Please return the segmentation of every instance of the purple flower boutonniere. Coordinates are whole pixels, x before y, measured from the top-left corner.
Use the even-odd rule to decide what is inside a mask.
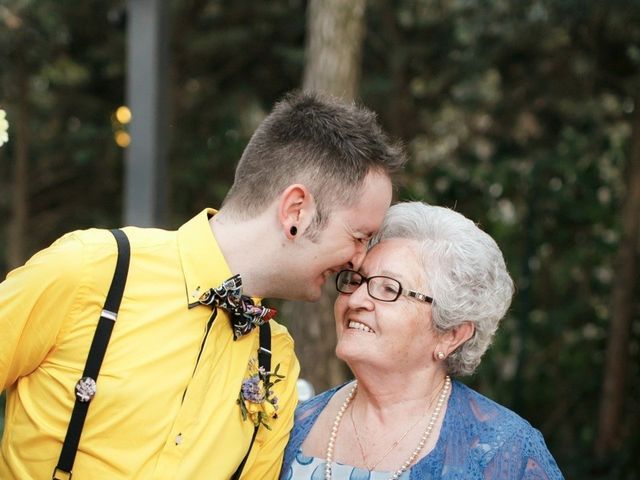
[[[249,376],[243,381],[237,402],[240,407],[243,420],[250,418],[255,426],[264,425],[266,429],[271,429],[269,425],[270,419],[277,419],[278,399],[272,388],[276,384],[283,380],[285,376],[278,373],[281,364],[277,365],[274,371],[270,372],[266,372],[263,367],[258,367],[257,359],[253,358],[249,361],[248,368]]]

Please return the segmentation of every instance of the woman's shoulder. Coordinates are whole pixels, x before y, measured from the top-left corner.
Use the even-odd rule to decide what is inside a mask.
[[[454,407],[461,408],[466,415],[467,419],[473,423],[477,423],[491,429],[495,428],[503,430],[507,428],[518,430],[534,429],[529,422],[513,411],[458,381],[455,381],[454,396]]]
[[[308,400],[301,402],[296,409],[295,416],[295,422],[298,423],[308,420],[313,421],[322,412],[336,392],[342,388],[345,384],[341,384],[317,395]]]
[[[286,478],[285,472],[288,472],[291,465],[296,454],[301,447],[322,412],[327,406],[334,396],[344,385],[340,385],[321,393],[314,397],[299,404],[295,412],[294,423],[285,452],[283,463],[281,478]]]
[[[516,413],[463,384],[455,381],[454,393],[450,404],[451,422],[448,433],[454,437],[465,436],[473,448],[475,456],[480,463],[486,465],[504,454],[514,456],[513,461],[517,458],[524,459],[530,458],[548,465],[547,471],[559,472],[555,463],[547,448],[541,433],[526,420]],[[561,476],[551,475],[550,478],[561,478]]]

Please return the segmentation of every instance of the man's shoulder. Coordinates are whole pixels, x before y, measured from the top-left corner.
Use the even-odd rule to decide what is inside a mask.
[[[78,230],[67,233],[57,239],[49,246],[35,253],[26,263],[9,274],[7,278],[23,274],[39,276],[51,280],[59,281],[68,277],[77,281],[80,277],[79,273],[85,265],[91,250],[99,251],[108,256],[111,250],[107,236],[111,236],[111,242],[115,252],[115,243],[113,238],[107,230],[91,229],[89,230]]]
[[[271,349],[273,353],[275,361],[279,363],[283,362],[282,367],[296,372],[296,378],[299,371],[299,363],[295,354],[294,345],[294,341],[285,326],[274,320],[270,320],[269,322],[271,329]]]
[[[49,248],[61,252],[70,252],[82,250],[89,252],[93,252],[107,254],[113,254],[117,251],[115,239],[113,235],[109,229],[101,228],[91,228],[89,229],[77,230],[67,233],[56,240]],[[153,228],[125,227],[120,229],[126,234],[128,240],[132,247],[138,249],[148,247],[158,247],[163,246],[175,239],[175,232]]]
[[[56,240],[56,241],[50,246],[61,250],[68,249],[68,250],[77,249],[92,245],[106,246],[108,244],[113,244],[113,236],[107,229],[95,228],[91,228],[89,229],[71,231],[65,234]]]
[[[280,323],[274,319],[269,322],[271,327],[272,341],[276,340],[282,342],[289,342],[293,343],[293,339],[290,334],[286,326]]]
[[[71,231],[58,238],[48,247],[38,252],[24,266],[30,269],[36,269],[43,273],[49,270],[57,270],[56,278],[61,279],[68,277],[76,282],[84,281],[79,273],[86,270],[101,270],[102,264],[113,262],[118,253],[117,245],[113,234],[108,229],[96,228]],[[171,232],[157,229],[127,227],[122,229],[126,234],[130,244],[132,253],[151,250],[166,253],[171,240]],[[103,280],[100,275],[93,275],[100,285]],[[110,277],[111,273],[107,272],[105,276]]]
[[[52,247],[62,248],[101,247],[115,246],[115,242],[114,237],[110,230],[105,228],[88,228],[69,232],[57,239],[52,245]],[[146,228],[129,226],[120,228],[126,235],[130,243],[138,245],[152,245],[165,243],[175,238],[175,231],[164,230],[157,228]]]
[[[142,247],[161,247],[170,244],[174,244],[177,240],[177,230],[167,230],[158,228],[146,227],[139,227],[127,226],[120,229],[128,236],[133,248],[133,246]]]

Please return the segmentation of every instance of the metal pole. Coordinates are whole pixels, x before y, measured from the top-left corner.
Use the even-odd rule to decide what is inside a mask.
[[[163,0],[128,0],[127,37],[127,102],[132,113],[130,128],[131,142],[126,152],[124,220],[127,225],[150,226],[164,226],[166,207],[167,155],[167,66],[168,62],[167,33],[167,2]]]

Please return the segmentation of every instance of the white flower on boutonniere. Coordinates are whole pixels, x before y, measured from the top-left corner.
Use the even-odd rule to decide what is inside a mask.
[[[8,136],[8,132],[9,124],[6,118],[6,112],[2,109],[0,109],[0,146],[8,142],[9,137]]]

